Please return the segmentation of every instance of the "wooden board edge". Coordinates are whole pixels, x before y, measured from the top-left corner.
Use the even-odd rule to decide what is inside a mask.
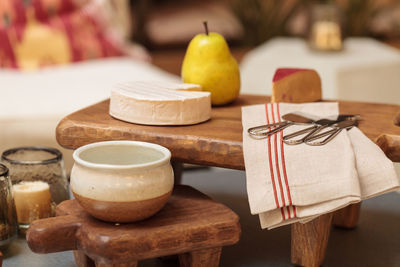
[[[375,141],[375,142],[383,151],[388,158],[394,162],[400,162],[400,136],[393,135],[387,134],[381,134]]]

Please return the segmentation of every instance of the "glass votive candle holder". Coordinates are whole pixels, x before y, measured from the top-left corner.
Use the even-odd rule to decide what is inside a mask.
[[[0,248],[5,249],[10,242],[12,240],[16,237],[18,228],[17,224],[17,220],[14,202],[13,200],[11,184],[8,173],[9,173],[8,168],[2,164],[0,164]]]
[[[69,199],[69,190],[61,152],[55,148],[39,147],[20,147],[4,151],[1,158],[3,164],[8,167],[12,184],[12,188],[16,210],[18,223],[21,233],[25,232],[31,222],[38,219],[54,216],[55,206],[65,200]]]
[[[320,4],[314,6],[311,10],[311,20],[309,32],[309,43],[312,49],[322,51],[339,51],[343,49],[343,34],[341,13],[339,9],[336,5],[330,4]]]

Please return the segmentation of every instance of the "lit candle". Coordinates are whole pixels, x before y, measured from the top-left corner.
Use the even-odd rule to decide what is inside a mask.
[[[335,22],[329,21],[318,21],[313,24],[312,31],[313,40],[315,48],[322,50],[340,50],[342,47],[341,34],[341,30],[339,24]]]
[[[33,181],[31,182],[22,182],[13,186],[13,192],[17,215],[17,219],[19,224],[28,224],[33,221],[37,219],[50,217],[52,213],[51,210],[51,196],[48,184],[44,182],[40,181]]]

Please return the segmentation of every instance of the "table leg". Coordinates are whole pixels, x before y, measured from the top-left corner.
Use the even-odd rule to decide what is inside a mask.
[[[0,252],[0,267],[2,267],[3,255],[1,251]]]
[[[356,227],[358,223],[360,212],[361,202],[354,204],[352,204],[344,208],[339,210],[334,213],[333,222],[334,225],[336,226],[350,229]]]
[[[183,163],[178,161],[172,160],[171,163],[174,173],[174,184],[177,185],[181,184],[183,169]]]
[[[79,250],[74,250],[73,252],[75,260],[76,265],[79,267],[95,267],[95,265],[94,261],[81,251]]]
[[[324,260],[331,227],[333,214],[329,212],[329,214],[322,215],[310,222],[305,224],[297,223],[293,224],[291,228],[291,260],[293,264],[309,267],[317,267],[321,265]]]
[[[183,267],[215,267],[219,266],[220,257],[222,249],[222,247],[218,247],[216,248],[206,249],[188,252],[183,254],[180,254],[179,257],[180,266]]]

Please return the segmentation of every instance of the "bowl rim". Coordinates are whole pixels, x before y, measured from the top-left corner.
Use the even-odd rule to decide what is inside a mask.
[[[9,172],[9,170],[7,166],[3,164],[0,163],[0,177],[7,177]]]
[[[150,168],[160,166],[170,162],[171,156],[171,152],[167,148],[157,144],[147,142],[126,140],[120,140],[118,141],[105,141],[97,142],[86,145],[80,147],[74,151],[73,156],[74,161],[80,165],[91,168],[99,169],[111,169],[120,170],[129,169]],[[123,146],[127,146],[125,145],[143,147],[155,149],[163,154],[163,156],[161,159],[147,163],[137,164],[117,165],[113,164],[95,163],[89,162],[80,158],[80,153],[89,149],[105,146],[110,146],[108,145]]]
[[[22,147],[17,147],[5,150],[2,154],[1,156],[1,160],[5,162],[7,162],[11,164],[28,165],[45,165],[59,162],[63,160],[63,156],[61,152],[56,148],[43,146],[20,146]],[[44,151],[49,153],[53,155],[53,157],[49,157],[48,159],[40,160],[18,160],[10,159],[9,156],[19,151]]]

